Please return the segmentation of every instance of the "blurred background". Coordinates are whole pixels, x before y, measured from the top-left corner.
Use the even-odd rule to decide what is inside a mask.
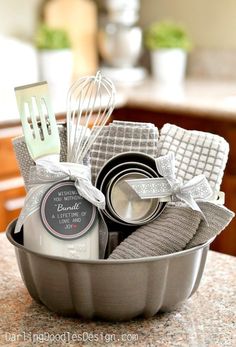
[[[177,2],[173,0],[166,1],[162,0],[132,0],[128,1],[116,0],[32,0],[10,0],[0,4],[0,38],[1,60],[1,85],[34,80],[37,76],[39,68],[36,55],[37,51],[37,29],[40,23],[44,22],[51,27],[57,27],[65,29],[69,35],[74,57],[73,71],[75,75],[94,72],[103,59],[103,65],[117,65],[114,58],[108,58],[114,51],[113,42],[108,42],[112,35],[115,42],[121,46],[122,37],[125,43],[132,43],[133,51],[130,56],[123,54],[123,62],[120,57],[120,66],[129,66],[132,53],[135,55],[134,45],[136,48],[136,55],[133,59],[133,65],[143,65],[148,68],[150,63],[144,40],[139,49],[140,40],[138,33],[130,30],[139,27],[144,31],[149,27],[151,23],[158,21],[169,20],[183,25],[193,44],[193,48],[189,54],[188,69],[188,76],[205,76],[213,78],[236,78],[236,73],[234,68],[236,43],[235,37],[236,25],[235,19],[236,5],[235,1],[231,0],[224,2],[210,0],[206,2],[202,0],[196,1],[181,0]],[[131,51],[127,44],[125,49]],[[106,34],[106,40],[101,31]]]
[[[0,231],[5,230],[7,223],[17,216],[24,200],[25,193],[12,147],[11,138],[22,134],[14,94],[14,87],[47,79],[50,87],[55,111],[60,119],[64,117],[66,109],[65,103],[67,90],[72,81],[82,75],[95,73],[99,69],[112,78],[118,89],[117,106],[113,117],[119,119],[154,122],[160,128],[166,121],[187,128],[213,132],[225,137],[232,147],[222,188],[227,194],[226,206],[236,211],[236,146],[234,142],[236,134],[236,2],[232,0],[221,1],[168,0],[95,0],[9,0],[0,2],[0,164]],[[234,221],[213,243],[213,249],[230,254],[236,255],[236,225]]]

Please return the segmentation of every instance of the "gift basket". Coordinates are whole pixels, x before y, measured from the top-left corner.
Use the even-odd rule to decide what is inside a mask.
[[[46,82],[15,88],[24,136],[13,140],[14,149],[25,184],[27,195],[19,218],[8,226],[7,235],[10,242],[14,245],[21,276],[31,296],[54,312],[66,315],[77,315],[86,318],[97,318],[109,320],[127,320],[139,316],[150,317],[161,311],[170,311],[191,296],[197,289],[201,279],[210,243],[230,222],[235,214],[224,206],[224,195],[220,190],[229,150],[228,143],[220,136],[203,132],[186,130],[171,124],[166,124],[160,129],[150,123],[114,121],[107,125],[115,104],[115,90],[111,81],[98,72],[96,76],[83,77],[74,83],[68,93],[66,123],[57,124],[51,106]]]

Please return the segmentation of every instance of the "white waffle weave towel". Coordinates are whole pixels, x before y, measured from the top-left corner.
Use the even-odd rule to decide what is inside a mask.
[[[158,146],[158,156],[166,155],[170,151],[174,152],[175,158],[176,176],[184,182],[189,180],[195,176],[201,174],[205,174],[213,190],[219,191],[228,157],[229,149],[229,145],[225,140],[225,139],[217,135],[205,132],[190,130],[186,130],[171,124],[166,123],[162,128],[160,132],[160,136]]]

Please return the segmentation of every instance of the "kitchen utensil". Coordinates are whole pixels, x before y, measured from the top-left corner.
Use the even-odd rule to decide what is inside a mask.
[[[15,89],[17,104],[21,120],[26,143],[31,156],[34,161],[39,159],[48,155],[56,155],[56,160],[59,161],[60,147],[60,140],[56,120],[52,108],[49,96],[48,86],[46,82],[43,82],[17,87]]]
[[[24,136],[20,136],[13,139],[13,145],[16,156],[16,157],[21,174],[24,180],[24,184],[27,192],[30,188],[29,180],[30,176],[30,167],[34,165],[34,162],[30,155],[26,145]],[[64,123],[58,123],[58,128],[61,145],[60,155],[60,159],[61,163],[66,161],[67,151],[67,144],[66,127]]]
[[[120,164],[116,166],[106,174],[100,185],[100,189],[106,197],[108,192],[108,187],[113,178],[125,171],[140,172],[146,173],[147,176],[152,177],[156,175],[154,171],[151,175],[149,171],[144,170],[140,171],[140,167],[144,168],[141,164],[134,162],[128,162],[130,163],[126,163]],[[102,211],[106,216],[114,222],[117,223],[125,225],[131,225],[131,223],[125,222],[126,221],[120,219],[117,215],[114,215],[114,214],[109,207],[110,206],[109,202],[109,198],[107,198],[106,201],[106,209]]]
[[[128,1],[120,0],[114,1],[105,1],[105,6],[107,10],[107,18],[103,17],[100,22],[100,26],[98,34],[98,47],[105,64],[102,68],[103,72],[117,82],[130,83],[140,82],[146,75],[146,70],[140,66],[136,66],[141,54],[142,48],[142,30],[136,23],[139,17],[138,13],[140,5],[140,0],[130,0]]]
[[[115,89],[113,83],[99,72],[97,72],[96,76],[92,76],[81,78],[72,85],[68,93],[67,104],[67,135],[68,145],[67,143],[68,155],[67,160],[71,162],[81,163],[108,120],[115,106]],[[88,130],[92,123],[91,134]]]
[[[104,193],[106,197],[106,207],[105,211],[107,212],[107,216],[112,217],[115,221],[115,222],[119,223],[121,222],[130,225],[133,223],[130,223],[121,218],[120,217],[113,208],[111,204],[110,193],[111,195],[111,188],[115,181],[121,176],[125,173],[132,173],[130,174],[140,173],[144,174],[147,177],[153,177],[149,174],[146,174],[144,170],[130,168],[122,171],[115,175],[104,187],[104,189],[102,185],[102,190]]]
[[[100,190],[104,191],[106,192],[108,185],[114,178],[115,177],[128,170],[141,172],[145,173],[150,177],[156,177],[155,174],[154,172],[154,174],[148,170],[142,165],[138,163],[132,162],[130,163],[126,163],[120,164],[116,166],[108,172],[107,173],[104,177],[100,185]]]
[[[120,169],[122,170],[115,175],[113,175],[113,176],[109,182],[106,186],[105,189],[107,197],[108,197],[107,202],[110,203],[110,198],[111,188],[118,179],[124,175],[129,174],[127,173],[134,174],[142,174],[146,176],[147,177],[154,177],[149,174],[151,173],[148,173],[145,171],[139,168],[134,168],[130,167],[132,168]]]
[[[120,164],[127,165],[127,167],[132,167],[130,166],[134,164],[141,165],[145,165],[151,169],[158,175],[156,166],[155,161],[152,157],[146,154],[138,152],[125,152],[118,154],[113,157],[106,162],[100,170],[97,176],[95,184],[98,189],[100,189],[101,183],[101,182],[104,178],[105,175]]]
[[[111,196],[113,192],[113,188],[117,181],[121,179],[122,179],[123,176],[132,175],[136,175],[137,177],[141,175],[146,178],[150,177],[148,178],[154,177],[142,169],[136,168],[128,168],[130,169],[126,169],[122,170],[114,176],[112,178],[109,182],[103,189],[105,193],[107,198],[106,201],[108,209],[115,215],[119,217],[112,205],[112,201]],[[127,192],[128,197],[129,196],[133,195],[134,199],[136,199],[140,200],[133,190],[131,190],[129,186],[125,183],[125,188]],[[116,203],[118,206],[120,202],[117,196]]]
[[[133,179],[148,178],[148,176],[144,174],[140,173],[127,173],[118,178],[109,189],[110,193],[110,200],[112,208],[115,214],[117,214],[119,217],[121,219],[132,224],[147,222],[149,217],[153,214],[157,207],[159,203],[158,199],[151,199],[141,200],[128,184],[125,181],[129,179]]]
[[[202,245],[193,248],[168,255],[126,260],[86,260],[66,259],[59,256],[55,257],[39,254],[24,247],[22,243],[22,232],[14,235],[15,220],[8,226],[7,233],[8,239],[14,246],[16,252],[18,265],[23,280],[32,298],[39,303],[43,303],[49,310],[68,316],[77,315],[84,318],[91,319],[96,318],[115,321],[129,320],[139,316],[150,317],[154,315],[159,311],[171,311],[194,294],[198,287],[202,276],[209,247],[212,239]]]
[[[155,160],[151,157],[145,154],[137,152],[125,152],[117,155],[108,161],[102,168],[97,176],[96,185],[104,194],[107,197],[105,215],[115,223],[130,226],[138,226],[146,223],[158,217],[158,216],[162,211],[166,203],[158,201],[158,199],[148,200],[150,211],[146,215],[146,212],[133,220],[125,216],[126,210],[125,208],[123,214],[123,219],[120,210],[121,212],[123,202],[116,200],[120,197],[117,194],[118,190],[114,189],[113,197],[111,198],[112,185],[114,185],[116,180],[120,179],[120,174],[126,170],[133,169],[134,173],[139,171],[139,169],[143,170],[148,177],[158,177],[159,175],[156,167]],[[129,192],[128,188],[122,191],[126,194],[126,202],[129,206],[128,200],[131,200],[134,195]],[[135,204],[138,209],[137,204],[142,205],[142,201],[140,198],[138,204],[138,199]],[[115,209],[111,202],[112,198],[115,205]],[[131,205],[132,207],[132,202],[130,201]]]
[[[82,78],[75,82],[71,87],[68,93],[67,102],[67,160],[71,163],[83,164],[93,143],[108,120],[114,108],[115,102],[115,89],[113,83],[98,72],[95,76],[90,76]],[[99,217],[97,213],[95,221],[95,226],[90,231],[87,236],[86,242],[84,242],[84,250],[92,255],[95,259],[98,252],[89,252],[89,250],[98,249],[99,231]],[[92,130],[89,129],[92,123]],[[95,240],[94,235],[97,235]]]
[[[133,68],[136,64],[140,56],[142,47],[142,32],[141,28],[135,25],[133,26],[123,24],[115,23],[108,22],[104,27],[100,29],[98,37],[98,43],[100,52],[103,58],[108,65],[114,68],[119,68],[122,74],[122,68]],[[130,76],[126,76],[128,81]]]
[[[78,194],[73,182],[68,182],[58,183],[40,195],[41,205],[40,210],[28,211],[28,216],[24,223],[24,245],[30,249],[43,254],[54,255],[62,255],[67,258],[99,258],[99,247],[98,236],[99,222],[96,215],[96,210],[93,205]],[[16,88],[16,94],[17,102],[21,118],[26,143],[32,158],[37,164],[42,165],[46,158],[48,166],[53,161],[59,162],[60,148],[60,139],[55,117],[52,111],[48,94],[47,82],[31,85]],[[35,190],[35,198],[39,200],[39,192]],[[72,164],[66,163],[61,163],[61,165],[67,167]],[[69,196],[72,200],[67,200]],[[90,232],[85,234],[85,230]],[[36,121],[38,117],[40,122]],[[33,195],[30,190],[29,194]],[[73,214],[69,212],[73,210]]]
[[[146,173],[150,175],[150,177],[158,177],[157,172],[156,172],[151,168],[144,164],[139,162],[131,161],[133,162],[124,162],[120,164],[116,165],[108,172],[107,172],[103,178],[101,183],[100,184],[100,189],[102,189],[102,187],[105,181],[107,181],[108,178],[113,177],[118,173],[119,173],[125,170],[131,169],[144,171]]]

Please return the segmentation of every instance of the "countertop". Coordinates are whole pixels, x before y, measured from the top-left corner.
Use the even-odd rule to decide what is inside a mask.
[[[32,300],[23,284],[18,270],[13,247],[6,238],[3,232],[0,237],[0,346],[17,346],[21,347],[34,346],[116,346],[167,347],[201,347],[236,346],[236,258],[211,251],[209,252],[205,271],[198,291],[176,311],[169,313],[159,314],[149,319],[138,319],[123,323],[113,323],[97,321],[91,322],[73,318],[65,318],[48,311],[45,307],[38,304]]]
[[[224,117],[225,119],[236,120],[236,81],[221,80],[187,79],[182,85],[163,85],[152,79],[147,79],[137,86],[122,88],[118,88],[118,92],[126,94],[126,105],[134,107],[138,107],[155,110],[161,112],[177,112],[183,114],[193,114],[204,117],[206,116],[215,118],[220,117]]]
[[[181,85],[176,86],[174,85],[168,86],[160,84],[148,77],[147,79],[136,85],[124,86],[116,86],[117,92],[117,98],[116,107],[128,106],[152,109],[157,111],[174,112],[189,114],[193,113],[200,116],[219,117],[224,117],[225,119],[236,120],[236,81],[223,80],[197,79],[188,79]],[[19,117],[16,105],[15,97],[13,88],[3,89],[0,89],[0,126],[19,123]],[[51,97],[55,114],[63,114],[66,110],[66,96],[55,90],[51,90]]]

